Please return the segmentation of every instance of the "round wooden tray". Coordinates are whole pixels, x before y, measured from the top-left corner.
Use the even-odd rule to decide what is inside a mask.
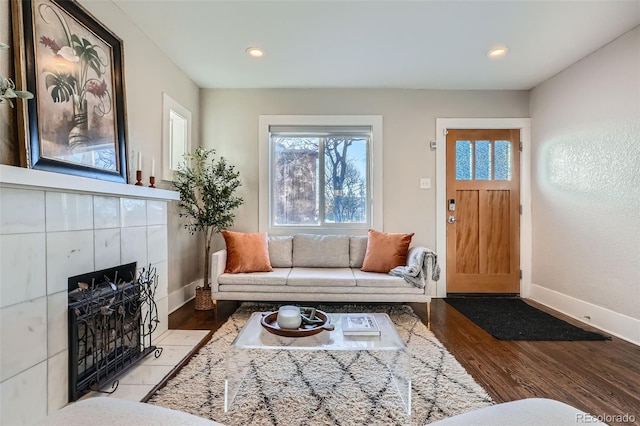
[[[316,316],[324,321],[322,324],[302,325],[297,329],[284,329],[279,327],[277,323],[277,311],[263,314],[261,321],[261,325],[270,333],[286,337],[303,337],[318,334],[324,330],[331,331],[335,328],[333,324],[331,324],[329,316],[324,312],[316,309]]]

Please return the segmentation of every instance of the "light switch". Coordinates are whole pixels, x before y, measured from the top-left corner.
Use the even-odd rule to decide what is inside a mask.
[[[420,189],[430,189],[431,187],[431,179],[427,178],[420,178]]]

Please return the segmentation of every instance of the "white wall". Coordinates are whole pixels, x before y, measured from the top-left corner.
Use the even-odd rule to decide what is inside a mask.
[[[529,116],[527,91],[452,91],[375,89],[330,89],[226,90],[211,89],[201,91],[202,145],[216,150],[239,169],[243,183],[241,191],[246,203],[239,208],[234,229],[255,232],[258,228],[258,115],[263,114],[328,114],[383,115],[383,130],[384,230],[388,232],[415,232],[414,243],[435,248],[435,152],[429,149],[429,141],[435,139],[435,118],[440,117],[525,117]],[[418,186],[420,177],[432,178],[432,190],[421,190]],[[224,244],[218,239],[218,245]]]
[[[143,155],[143,182],[148,185],[152,158],[156,158],[156,165],[159,170],[162,156],[162,93],[165,92],[192,112],[194,134],[191,146],[199,146],[199,88],[152,42],[131,21],[111,0],[80,0],[81,5],[123,41],[127,114],[129,170],[130,182],[135,178],[135,160],[139,150]],[[202,268],[198,239],[189,235],[182,227],[177,212],[176,203],[172,202],[169,206],[168,224],[169,230],[169,293],[175,292],[200,277]],[[13,164],[13,155],[7,148],[17,146],[16,136],[4,126],[0,126],[0,145],[2,152],[0,164]],[[10,9],[8,0],[0,0],[0,40],[5,40],[9,32],[9,24]],[[5,73],[10,66],[6,61],[10,56],[10,51],[5,51],[0,54],[0,72]],[[170,190],[170,183],[156,180],[156,186]],[[7,111],[0,111],[0,125],[7,115]]]
[[[162,91],[166,93],[193,113],[193,125],[196,130],[199,125],[199,88],[150,40],[133,23],[111,0],[82,0],[79,2],[103,24],[123,40],[125,56],[124,62],[128,123],[128,149],[130,157],[139,150],[143,153],[143,180],[148,186],[148,178],[151,167],[151,160],[154,156],[159,167],[161,157],[162,123]],[[193,142],[194,146],[198,146],[198,134],[196,131]],[[135,166],[134,162],[130,162],[131,166]],[[130,167],[130,171],[135,169]]]
[[[622,335],[625,322],[633,335],[628,337],[640,342],[640,323],[632,321],[640,318],[640,26],[538,86],[531,93],[530,107],[532,120],[533,157],[532,176],[533,254],[533,297],[562,308],[577,317],[590,316],[593,323]]]

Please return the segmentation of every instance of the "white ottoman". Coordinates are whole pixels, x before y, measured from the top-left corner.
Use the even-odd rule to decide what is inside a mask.
[[[180,425],[199,426],[224,426],[219,423],[179,411],[144,403],[109,397],[94,397],[72,403],[46,417],[39,425],[46,426],[85,426],[89,425],[100,426],[112,425],[125,426],[176,426]]]
[[[432,423],[431,425],[444,426],[462,425],[467,426],[536,426],[544,425],[565,426],[574,426],[582,424],[597,425],[607,425],[600,422],[593,416],[564,403],[550,399],[532,398],[499,404],[455,416]]]

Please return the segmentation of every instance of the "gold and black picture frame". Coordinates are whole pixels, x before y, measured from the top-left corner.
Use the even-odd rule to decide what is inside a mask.
[[[24,163],[31,168],[119,182],[127,183],[126,114],[122,41],[74,0],[13,0],[12,5],[17,71],[26,89],[34,94],[34,99],[24,102],[18,122],[21,146],[25,150]]]

